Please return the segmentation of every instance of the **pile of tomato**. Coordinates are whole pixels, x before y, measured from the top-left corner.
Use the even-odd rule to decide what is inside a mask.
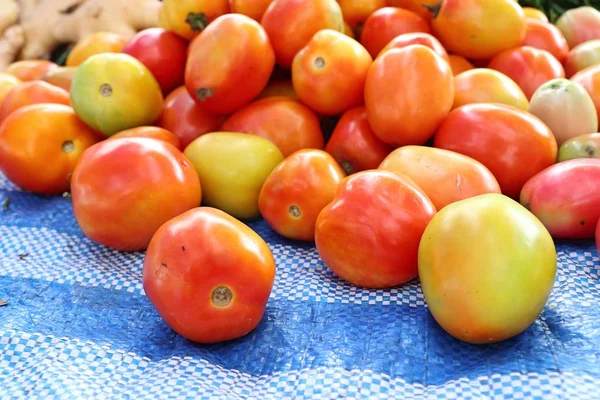
[[[396,287],[419,277],[430,312],[448,333],[473,344],[500,341],[519,334],[534,322],[547,302],[555,280],[557,257],[554,239],[600,239],[600,132],[600,12],[588,6],[567,11],[553,25],[539,10],[523,8],[512,0],[163,0],[159,27],[144,30],[128,41],[117,33],[98,32],[76,44],[63,67],[46,60],[16,62],[0,75],[0,171],[23,190],[53,196],[71,193],[74,215],[83,233],[95,242],[119,251],[146,251],[142,279],[149,299],[167,324],[189,340],[205,343],[234,339],[252,331],[259,324],[274,283],[276,264],[268,245],[247,223],[262,218],[280,235],[293,241],[313,241],[326,266],[350,284],[373,289]],[[335,121],[333,132],[323,132],[327,121]]]

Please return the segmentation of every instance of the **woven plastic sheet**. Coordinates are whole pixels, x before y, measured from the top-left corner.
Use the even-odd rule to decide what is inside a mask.
[[[181,338],[167,327],[144,295],[141,280],[143,253],[127,254],[96,245],[82,235],[73,216],[69,199],[45,198],[21,192],[0,176],[0,202],[10,196],[9,209],[0,212],[0,299],[8,300],[8,305],[0,307],[0,399],[61,398],[120,398],[151,399],[184,398],[255,399],[416,398],[463,399],[530,398],[599,399],[600,395],[600,264],[593,242],[559,243],[558,277],[549,303],[533,326],[514,339],[499,344],[478,346],[461,343],[443,332],[429,314],[418,281],[390,290],[360,290],[334,277],[323,264],[313,246],[286,241],[272,232],[263,221],[251,226],[268,241],[277,262],[276,282],[263,319],[257,329],[242,339],[215,345],[198,345]]]

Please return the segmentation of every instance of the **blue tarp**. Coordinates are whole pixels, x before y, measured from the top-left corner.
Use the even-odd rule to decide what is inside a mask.
[[[418,281],[390,290],[366,290],[353,287],[333,276],[320,260],[313,245],[293,243],[275,235],[263,221],[250,225],[267,240],[277,261],[276,281],[263,319],[257,329],[242,339],[214,345],[197,345],[178,336],[162,321],[144,294],[141,281],[143,253],[122,253],[97,245],[82,235],[74,218],[69,200],[61,197],[47,198],[21,192],[0,176],[0,202],[10,196],[9,210],[0,211],[0,299],[8,300],[8,305],[0,307],[0,399],[58,398],[133,398],[137,399],[196,398],[243,399],[426,398],[459,399],[533,398],[600,399],[600,262],[593,241],[558,243],[559,260],[557,280],[550,300],[536,323],[520,336],[499,344],[476,346],[457,341],[440,329],[428,312]]]

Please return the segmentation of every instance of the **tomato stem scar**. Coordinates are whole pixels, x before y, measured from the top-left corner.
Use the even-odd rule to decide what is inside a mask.
[[[70,153],[74,151],[75,147],[73,142],[69,140],[66,141],[62,143],[62,151],[66,153]]]
[[[299,207],[295,205],[291,205],[288,210],[288,211],[291,216],[295,218],[299,218],[302,214],[300,209]]]
[[[324,67],[326,63],[325,64],[325,60],[321,57],[317,57],[314,61],[314,66],[319,69]]]
[[[208,18],[203,12],[197,13],[191,12],[186,16],[185,22],[189,25],[191,30],[197,32],[203,31],[209,23]]]
[[[214,94],[213,90],[209,88],[200,88],[195,91],[196,96],[200,101],[204,101],[213,96]]]
[[[219,286],[213,290],[211,298],[212,298],[212,302],[215,306],[220,307],[224,307],[228,306],[231,302],[233,297],[233,293],[228,287],[224,286]]]
[[[100,95],[104,97],[108,97],[112,95],[112,88],[109,84],[105,83],[100,86],[99,91]]]
[[[350,175],[354,173],[354,167],[351,162],[345,160],[340,163],[341,168],[344,170],[347,175]]]

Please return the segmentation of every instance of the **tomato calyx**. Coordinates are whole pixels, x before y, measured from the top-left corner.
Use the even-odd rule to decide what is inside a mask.
[[[186,16],[185,22],[189,25],[191,30],[195,32],[200,32],[204,30],[209,23],[208,18],[204,12],[197,13],[191,12]]]
[[[433,5],[426,4],[422,4],[422,6],[432,13],[433,17],[433,19],[437,18],[442,7],[443,2],[441,0],[440,2]]]
[[[106,83],[105,83],[101,85],[99,89],[99,92],[102,97],[110,97],[112,94],[113,90],[110,84]]]
[[[214,91],[212,89],[208,88],[201,88],[195,90],[196,97],[202,102],[210,98],[214,95]]]
[[[212,304],[218,307],[225,307],[229,305],[233,299],[233,295],[232,290],[225,286],[218,286],[213,290],[211,294],[211,298]]]
[[[66,153],[70,153],[74,151],[75,150],[75,146],[73,142],[74,141],[68,140],[64,142],[63,142],[61,147],[63,152]]]
[[[299,218],[302,214],[300,208],[296,205],[291,205],[288,210],[289,214],[294,218]]]

